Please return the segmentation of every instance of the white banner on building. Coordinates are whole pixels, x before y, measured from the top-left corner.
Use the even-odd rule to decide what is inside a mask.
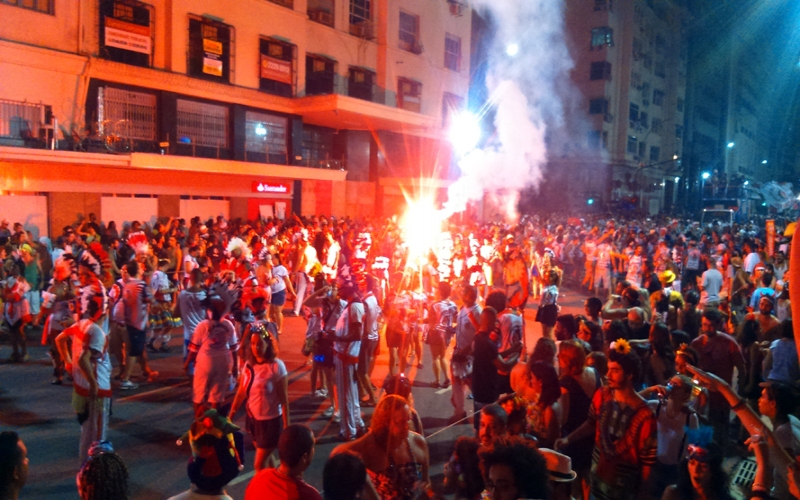
[[[142,26],[117,20],[112,18],[105,18],[105,45],[111,47],[147,54],[151,55],[151,46],[150,29],[146,26]]]

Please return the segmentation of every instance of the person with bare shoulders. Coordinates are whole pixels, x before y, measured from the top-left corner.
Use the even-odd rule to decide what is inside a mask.
[[[354,441],[337,446],[332,452],[332,456],[345,452],[352,452],[360,456],[366,466],[369,477],[377,492],[379,498],[390,498],[404,500],[411,500],[419,492],[430,490],[428,446],[424,437],[409,430],[410,409],[407,401],[398,395],[388,395],[379,401],[374,412],[369,432]]]

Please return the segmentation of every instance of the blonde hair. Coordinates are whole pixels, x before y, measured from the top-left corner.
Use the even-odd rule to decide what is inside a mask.
[[[582,371],[586,361],[586,353],[583,347],[575,340],[567,340],[560,343],[559,350],[559,356],[563,355],[567,366],[570,372],[569,375],[579,374]]]

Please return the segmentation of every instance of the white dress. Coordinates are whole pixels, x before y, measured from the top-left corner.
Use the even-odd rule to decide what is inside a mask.
[[[210,403],[222,403],[226,397],[230,383],[231,371],[233,367],[233,359],[232,352],[238,349],[238,339],[233,324],[229,321],[224,319],[221,321],[205,320],[199,323],[196,327],[190,343],[189,350],[197,353],[193,382],[193,402],[197,404]]]

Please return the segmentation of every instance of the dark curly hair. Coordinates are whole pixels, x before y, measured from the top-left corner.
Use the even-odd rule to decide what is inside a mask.
[[[504,465],[509,467],[512,471],[519,498],[550,498],[549,477],[545,459],[530,441],[517,437],[501,438],[495,441],[493,448],[480,452],[480,465],[484,480],[487,481],[491,467],[497,465]]]
[[[454,470],[457,480],[455,486],[456,498],[466,498],[470,499],[479,496],[484,489],[484,482],[481,473],[478,451],[480,447],[480,442],[476,439],[463,436],[458,438],[455,444],[454,455]]]
[[[101,453],[89,457],[78,472],[78,490],[81,500],[127,500],[129,496],[128,482],[129,476],[128,470],[123,460],[117,454],[113,453]]]
[[[626,375],[632,376],[632,380],[636,381],[640,379],[642,367],[641,362],[638,355],[634,352],[632,350],[626,354],[621,353],[614,349],[610,349],[608,355],[608,361],[618,363],[621,367]]]

